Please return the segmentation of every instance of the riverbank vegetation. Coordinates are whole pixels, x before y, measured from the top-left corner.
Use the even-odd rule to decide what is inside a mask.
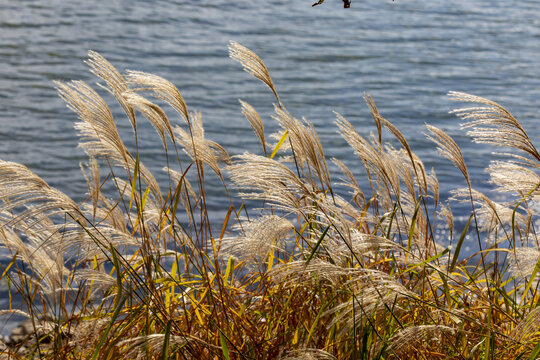
[[[282,130],[268,136],[261,116],[244,100],[239,106],[261,143],[259,154],[247,153],[231,157],[221,145],[205,137],[200,113],[189,110],[176,86],[156,75],[132,71],[123,75],[101,55],[90,51],[88,65],[112,97],[119,103],[131,125],[135,147],[127,149],[105,100],[84,82],[56,83],[60,95],[80,118],[75,126],[89,161],[81,166],[88,183],[87,200],[78,204],[21,165],[0,160],[0,240],[12,255],[1,270],[12,298],[21,297],[24,307],[1,312],[22,314],[31,319],[34,330],[23,342],[4,349],[15,358],[115,359],[120,358],[187,359],[535,359],[540,352],[540,312],[536,278],[540,262],[537,236],[540,156],[519,122],[501,105],[480,97],[451,91],[451,99],[476,105],[455,110],[474,141],[508,148],[502,160],[491,163],[487,169],[498,192],[506,195],[505,202],[496,201],[476,190],[459,147],[445,132],[428,124],[424,132],[464,177],[465,188],[455,190],[449,202],[439,198],[437,175],[425,167],[398,128],[380,114],[371,96],[364,96],[374,121],[374,136],[362,137],[346,118],[336,113],[336,127],[358,158],[357,168],[350,170],[341,160],[327,158],[314,126],[289,114],[262,60],[250,50],[231,41],[229,55],[270,88],[276,99],[274,119]],[[139,125],[148,120],[159,134],[165,156],[166,187],[159,183],[140,158],[138,144],[144,136]],[[219,179],[224,197],[230,199],[220,220],[208,215],[208,176]],[[452,202],[468,203],[471,209],[468,221],[454,225]],[[481,251],[467,259],[460,253],[469,233]],[[437,244],[434,232],[445,226],[448,246]],[[363,166],[366,184],[354,177]]]

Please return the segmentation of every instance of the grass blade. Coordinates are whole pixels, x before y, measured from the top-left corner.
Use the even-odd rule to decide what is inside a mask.
[[[127,298],[123,297],[118,303],[112,316],[107,327],[101,336],[101,338],[97,346],[96,347],[91,360],[95,360],[99,357],[100,351],[104,344],[107,339],[109,333],[124,304]]]
[[[285,140],[286,140],[288,135],[288,131],[286,130],[283,134],[272,152],[270,156],[270,159],[273,159],[276,154],[283,144]]]
[[[329,229],[331,225],[328,225],[325,229],[323,233],[321,235],[319,239],[312,250],[306,261],[306,264],[309,264],[315,253],[321,244]]]
[[[122,276],[118,258],[116,251],[116,250],[111,243],[110,245],[110,249],[113,261],[113,265],[115,269],[117,276],[116,280],[117,280],[118,293],[115,300],[115,307],[118,306],[119,301],[122,297],[122,291],[123,287],[122,282]]]
[[[172,321],[170,319],[167,323],[164,336],[163,345],[161,359],[165,360],[169,359],[169,351],[170,335],[171,325]]]
[[[136,160],[135,165],[131,187],[130,201],[128,209],[131,209],[133,200],[134,198],[136,181],[137,181],[139,165],[139,157],[137,156]]]
[[[221,330],[220,331],[220,342],[223,355],[223,358],[226,360],[230,360],[229,350],[227,345],[227,341],[224,336]]]
[[[461,234],[455,250],[449,270],[451,272],[453,271],[456,264],[458,260],[461,248],[467,233],[470,225],[473,218],[473,214],[471,214]]]

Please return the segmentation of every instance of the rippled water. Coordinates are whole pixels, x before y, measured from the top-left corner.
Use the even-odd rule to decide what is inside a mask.
[[[410,1],[354,0],[350,9],[343,9],[341,1],[327,0],[324,5],[312,8],[314,0],[290,1],[215,0],[185,1],[111,0],[100,2],[73,0],[22,1],[0,0],[0,158],[25,164],[51,184],[80,201],[85,197],[86,186],[78,164],[86,159],[77,142],[73,123],[76,118],[57,96],[52,81],[78,79],[96,82],[83,62],[89,49],[98,51],[119,68],[147,71],[163,76],[178,86],[190,108],[202,111],[208,137],[219,142],[232,154],[258,150],[257,140],[239,109],[238,98],[247,101],[263,114],[268,132],[277,127],[271,119],[273,98],[266,87],[242,71],[240,65],[227,58],[228,40],[235,40],[257,52],[268,66],[283,101],[293,116],[304,116],[316,126],[328,156],[337,156],[362,175],[360,164],[336,132],[333,110],[343,113],[365,136],[375,129],[362,98],[364,91],[371,94],[383,115],[404,132],[414,150],[440,177],[442,199],[446,198],[450,189],[465,184],[459,172],[447,161],[439,157],[424,136],[423,123],[429,123],[448,131],[462,148],[477,188],[485,191],[489,186],[483,169],[493,157],[491,147],[472,144],[459,127],[459,121],[447,111],[460,105],[449,102],[445,94],[450,90],[464,91],[490,98],[506,106],[520,121],[534,141],[540,133],[538,118],[538,100],[540,96],[540,3],[536,0],[455,0]],[[147,166],[157,171],[164,165],[159,140],[150,129],[142,150]],[[217,215],[224,198],[220,191],[210,195],[211,204]],[[128,122],[122,119],[124,135],[129,136]]]

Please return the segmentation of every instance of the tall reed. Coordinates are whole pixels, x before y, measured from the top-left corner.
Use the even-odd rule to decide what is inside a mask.
[[[23,307],[1,312],[23,314],[32,320],[34,330],[25,342],[6,347],[4,353],[20,358],[112,359],[116,358],[189,359],[535,359],[540,352],[540,319],[537,273],[540,266],[537,234],[540,156],[519,122],[503,106],[483,98],[451,91],[451,99],[480,105],[456,110],[473,141],[512,149],[487,169],[498,192],[507,194],[507,202],[497,202],[475,189],[459,146],[443,130],[427,125],[427,135],[464,176],[466,188],[456,190],[448,203],[441,203],[437,176],[426,168],[397,127],[383,117],[369,95],[365,96],[377,133],[365,138],[339,113],[335,125],[363,165],[368,183],[363,185],[340,159],[330,159],[342,172],[333,175],[314,125],[289,114],[262,60],[252,51],[232,41],[229,55],[270,88],[276,100],[274,119],[282,129],[269,137],[259,113],[244,100],[240,106],[261,144],[260,154],[246,153],[231,157],[223,147],[205,136],[201,114],[188,108],[177,87],[159,76],[140,72],[122,74],[98,53],[89,52],[89,69],[104,82],[102,86],[118,101],[131,125],[135,148],[126,147],[107,103],[93,88],[80,81],[56,84],[61,97],[78,116],[80,143],[90,160],[81,166],[88,184],[88,196],[80,205],[21,165],[0,160],[0,240],[12,255],[3,265],[2,278],[8,281],[11,296],[20,295]],[[150,121],[163,144],[165,188],[144,164],[139,153],[140,123]],[[209,175],[220,179],[227,204],[223,220],[210,217],[206,191]],[[464,227],[455,229],[450,201],[465,201],[471,204],[471,215]],[[481,251],[467,260],[460,253],[471,231]],[[451,247],[438,245],[434,232],[447,225]],[[171,119],[162,106],[169,106],[177,115]],[[261,208],[248,210],[240,198]],[[393,145],[382,141],[390,135]]]

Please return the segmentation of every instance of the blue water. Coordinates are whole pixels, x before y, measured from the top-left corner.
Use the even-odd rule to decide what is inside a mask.
[[[399,128],[428,167],[434,167],[439,177],[442,200],[454,187],[465,185],[461,175],[448,161],[438,156],[432,143],[425,139],[423,124],[428,123],[446,130],[462,148],[476,188],[486,192],[490,187],[484,169],[493,157],[492,147],[473,144],[459,128],[459,120],[447,112],[460,105],[448,101],[446,94],[449,90],[463,91],[490,98],[506,106],[520,121],[534,141],[539,138],[538,106],[540,95],[540,3],[536,0],[447,0],[417,1],[353,0],[351,9],[343,9],[341,0],[328,0],[322,5],[312,9],[313,0],[290,1],[216,0],[187,1],[111,0],[99,2],[76,0],[21,1],[0,0],[0,158],[25,164],[47,181],[80,202],[85,197],[86,185],[78,164],[87,158],[77,146],[77,137],[73,125],[76,117],[57,96],[52,81],[78,79],[92,83],[96,81],[83,62],[89,49],[98,51],[120,69],[142,70],[163,76],[178,86],[190,108],[202,111],[207,137],[220,142],[232,155],[248,151],[259,151],[258,142],[240,111],[239,97],[253,105],[263,116],[268,134],[277,127],[271,118],[273,97],[265,86],[241,70],[240,65],[227,57],[228,40],[234,40],[256,51],[268,66],[284,104],[293,115],[306,118],[315,124],[328,156],[340,158],[362,177],[361,165],[335,130],[333,110],[343,113],[364,136],[375,130],[362,96],[365,91],[372,95],[382,114]],[[164,164],[159,140],[150,128],[141,148],[147,166],[158,173]],[[224,193],[210,189],[209,204],[217,217],[223,209]],[[121,117],[120,127],[127,140],[130,133],[128,122]],[[467,214],[458,207],[458,216]],[[120,115],[118,106],[112,110]]]

